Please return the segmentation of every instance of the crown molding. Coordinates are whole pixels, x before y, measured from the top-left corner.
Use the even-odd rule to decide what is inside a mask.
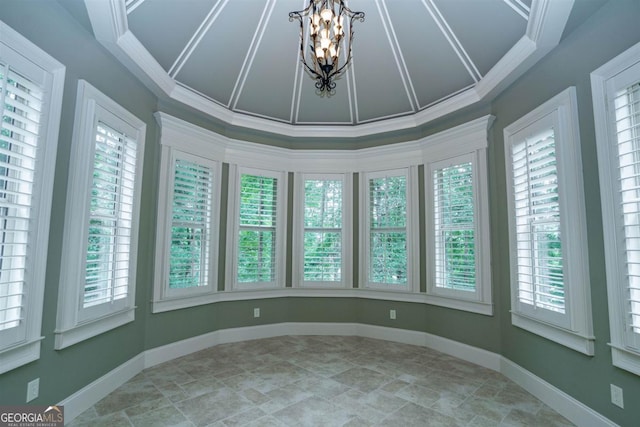
[[[487,133],[496,117],[488,115],[424,138],[412,141],[361,149],[347,150],[300,150],[277,147],[234,139],[200,127],[163,112],[156,112],[155,116],[161,128],[161,137],[160,141],[161,145],[180,146],[187,144],[205,157],[220,161],[263,169],[266,163],[272,169],[294,172],[341,173],[386,170],[422,164],[440,157],[452,156],[487,147]]]
[[[126,10],[123,0],[84,0],[96,38],[101,43],[159,97],[166,97],[186,105],[210,116],[229,126],[294,138],[321,138],[334,139],[357,138],[418,128],[432,121],[489,98],[511,83],[553,48],[559,42],[574,1],[534,0],[531,9],[526,34],[478,83],[452,96],[437,102],[415,113],[351,125],[331,124],[294,124],[283,122],[279,119],[252,115],[232,110],[197,92],[176,82],[168,74],[128,29]]]

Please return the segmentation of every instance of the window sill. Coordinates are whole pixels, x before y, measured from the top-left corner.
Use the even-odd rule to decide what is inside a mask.
[[[493,315],[493,304],[489,302],[478,301],[466,299],[447,297],[427,294],[425,299],[428,304],[464,311],[476,313],[491,316]]]
[[[183,296],[179,297],[168,298],[160,300],[156,300],[152,301],[152,313],[158,313],[181,309],[218,302],[220,299],[220,293],[213,291],[215,292],[204,293],[200,293],[196,295]]]
[[[612,351],[612,361],[613,365],[617,367],[628,371],[636,375],[640,375],[640,354],[634,351],[616,345],[612,343],[610,343]]]
[[[484,303],[472,301],[456,300],[448,298],[439,298],[420,293],[405,291],[395,291],[384,289],[336,288],[303,287],[285,288],[280,288],[221,291],[209,294],[169,300],[156,301],[152,302],[152,312],[157,313],[214,303],[231,301],[278,298],[294,297],[305,298],[357,298],[428,304],[485,315],[491,316],[493,312],[493,305],[489,303]]]
[[[594,356],[594,345],[595,337],[591,336],[587,336],[577,332],[561,328],[523,315],[515,312],[511,312],[512,316],[512,324],[517,327],[538,335],[574,350],[589,356]]]
[[[41,342],[45,337],[38,337],[38,338],[10,347],[0,351],[0,374],[4,373],[36,360],[40,358],[40,352]]]
[[[63,330],[58,329],[54,331],[55,337],[55,342],[54,349],[60,350],[118,327],[135,320],[135,307],[133,307],[110,315],[76,325]]]

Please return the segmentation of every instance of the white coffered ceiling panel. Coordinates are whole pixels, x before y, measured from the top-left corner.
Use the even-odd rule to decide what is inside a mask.
[[[226,106],[230,105],[231,97],[248,56],[254,39],[254,32],[265,12],[264,2],[258,2],[263,7],[247,7],[253,0],[235,0],[226,6],[214,9],[214,13],[205,24],[209,24],[209,28],[194,34],[194,41],[187,46],[182,57],[183,62],[177,64],[180,68],[174,67],[173,72],[176,80]],[[242,20],[236,19],[242,15]],[[248,27],[252,31],[245,31]]]
[[[362,23],[356,22],[355,35],[353,45],[353,68],[355,92],[356,96],[357,118],[359,122],[367,122],[373,120],[409,114],[415,111],[411,101],[406,80],[402,72],[402,66],[392,44],[389,33],[386,29],[385,17],[371,0],[353,0],[348,4],[355,10],[367,10],[366,21]],[[364,46],[368,46],[366,54],[360,54],[356,57],[354,52],[365,52]]]
[[[366,12],[365,21],[354,24],[353,62],[337,82],[336,92],[330,97],[316,93],[315,82],[302,68],[299,59],[299,24],[289,20],[289,11],[304,9],[309,0],[84,0],[95,37],[159,95],[182,102],[233,125],[296,137],[321,135],[330,137],[361,136],[418,126],[492,96],[525,71],[558,43],[573,5],[573,0],[347,0],[351,9]]]
[[[517,0],[506,0],[497,2],[485,0],[432,0],[437,9],[464,51],[468,54],[482,76],[486,75],[489,70],[493,67],[526,32],[528,20],[528,8],[523,8],[519,5]],[[527,16],[525,17],[516,12],[516,9]]]
[[[237,99],[233,106],[236,110],[265,117],[288,122],[292,120],[292,106],[298,62],[298,26],[290,24],[287,13],[300,5],[300,0],[279,0],[271,4],[265,14],[263,23],[256,32],[253,45],[246,60],[246,65],[240,76]]]
[[[423,108],[473,85],[475,81],[458,54],[453,48],[421,0],[410,0],[395,3],[389,10],[389,14],[402,56],[408,72],[414,93],[417,98],[418,110]],[[429,43],[418,43],[417,40],[429,40]]]
[[[127,19],[130,28],[135,28],[135,35],[166,71],[170,69],[176,59],[188,43],[190,39],[202,22],[204,17],[210,12],[216,0],[179,0],[187,6],[180,9],[180,13],[176,13],[175,6],[176,0],[155,0],[132,3],[135,7],[129,7]]]
[[[308,83],[299,85],[299,101],[295,106],[297,109],[296,123],[303,124],[328,125],[349,125],[353,123],[352,116],[353,114],[351,105],[352,97],[350,93],[351,85],[346,75],[336,81],[339,88],[336,93],[329,97],[325,96],[317,96],[314,84],[305,73],[300,73],[298,78]]]

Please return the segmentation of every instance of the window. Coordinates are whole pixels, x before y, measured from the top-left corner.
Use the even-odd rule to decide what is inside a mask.
[[[84,81],[79,81],[78,94],[66,213],[63,265],[61,275],[58,327],[56,331],[56,348],[60,349],[133,320],[139,206],[145,124]]]
[[[219,196],[218,188],[220,180],[218,163],[197,155],[181,151],[164,141],[161,180],[159,203],[159,213],[156,256],[156,278],[154,300],[154,312],[163,311],[211,302],[206,296],[217,291],[218,202]],[[185,149],[190,149],[182,140],[179,144]]]
[[[40,354],[41,324],[53,181],[63,86],[65,70],[63,66],[0,21],[0,112],[2,119],[0,126],[0,374],[38,359]]]
[[[587,354],[593,355],[593,343],[591,319],[584,202],[580,157],[575,89],[570,88],[504,129],[508,189],[510,253],[512,294],[512,323]]]
[[[285,182],[286,174],[240,168],[236,176],[238,187],[236,194],[236,211],[233,215],[236,219],[234,232],[235,238],[235,246],[232,259],[234,276],[232,286],[239,289],[246,288],[284,286],[283,268],[284,262],[284,218],[287,210],[284,203],[286,191]]]
[[[450,307],[491,314],[490,304],[491,296],[489,264],[488,209],[486,199],[486,152],[484,147],[473,152],[428,164],[425,175],[425,182],[428,229],[427,236],[428,246],[428,276],[427,293],[434,302],[444,303],[443,298],[451,299],[446,303]],[[484,200],[480,195],[485,194]],[[457,302],[451,300],[462,300]]]
[[[297,263],[300,273],[296,275],[303,286],[342,286],[351,280],[350,267],[347,256],[350,252],[350,239],[344,232],[345,224],[350,224],[351,212],[350,195],[352,191],[350,175],[338,174],[326,175],[298,174],[295,179],[296,192],[299,202],[295,213],[301,217],[294,243],[298,249],[294,249],[294,254],[299,254]]]
[[[433,203],[434,212],[435,280],[435,286],[439,288],[471,292],[475,291],[476,274],[475,263],[475,239],[472,164],[471,161],[455,165],[447,166],[434,170],[432,175],[434,196]]]
[[[366,287],[413,291],[415,286],[414,279],[413,266],[412,211],[418,208],[411,205],[411,200],[418,200],[413,194],[415,178],[410,179],[409,168],[391,171],[365,173],[361,193],[364,197],[363,212],[366,216],[363,237],[363,252],[366,256],[364,278]],[[418,173],[412,166],[412,173]]]
[[[611,335],[612,360],[614,365],[640,375],[640,159],[640,44],[637,44],[591,74],[596,131],[604,234],[606,271]]]

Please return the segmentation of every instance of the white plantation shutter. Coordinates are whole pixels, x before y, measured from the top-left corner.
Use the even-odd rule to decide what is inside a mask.
[[[556,163],[556,149],[553,129],[549,129],[512,145],[513,198],[515,213],[518,292],[518,301],[534,308],[561,313],[565,313],[565,301],[560,219],[560,208],[558,198],[558,179]]]
[[[338,282],[342,280],[342,193],[343,189],[341,180],[321,180],[309,179],[304,181],[304,267],[303,280],[311,282]]]
[[[267,283],[275,281],[276,271],[276,249],[277,195],[278,182],[277,178],[256,175],[242,174],[240,182],[240,204],[237,279],[239,283]]]
[[[591,84],[597,147],[605,256],[611,352],[613,365],[640,376],[640,58],[640,42],[609,61],[591,73]]]
[[[509,250],[511,293],[511,317],[513,325],[587,355],[594,355],[594,341],[591,311],[585,206],[582,175],[581,152],[575,87],[569,87],[504,128],[509,232]]]
[[[383,176],[370,178],[368,187],[369,211],[369,282],[383,284],[398,284],[403,285],[407,283],[407,183],[407,175],[398,175],[394,176]]]
[[[55,349],[61,349],[135,320],[135,298],[137,246],[144,145],[146,124],[85,81],[79,80],[78,85],[74,129],[68,179],[57,323]]]
[[[433,173],[433,195],[435,250],[435,287],[466,291],[475,291],[476,287],[475,227],[474,212],[473,174],[472,162],[435,169]]]
[[[616,93],[614,101],[615,113],[615,128],[617,145],[618,191],[620,204],[618,212],[620,216],[618,220],[623,229],[622,243],[624,288],[622,294],[625,332],[627,345],[640,352],[640,83],[636,83]]]
[[[13,70],[10,66],[0,64],[0,81],[2,88],[0,95],[0,103],[2,114],[0,141],[0,331],[7,331],[0,336],[7,343],[24,338],[25,330],[24,326],[26,295],[29,291],[27,283],[29,262],[34,262],[29,244],[31,222],[36,161],[43,93],[41,88]]]
[[[135,180],[137,141],[102,122],[98,122],[95,131],[95,151],[90,203],[89,224],[85,282],[83,304],[84,308],[125,298],[128,294]]]
[[[0,21],[0,315],[0,375],[40,358],[42,318],[48,249],[48,242],[60,115],[65,74],[65,67],[29,41]]]
[[[208,286],[210,241],[211,233],[210,227],[212,211],[212,200],[213,174],[210,167],[184,159],[176,159],[174,166],[174,181],[171,226],[171,237],[169,271],[169,287],[174,289]]]

